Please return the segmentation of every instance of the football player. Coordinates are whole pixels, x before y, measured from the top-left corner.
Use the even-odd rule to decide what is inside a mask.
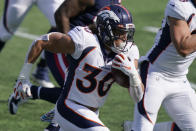
[[[119,0],[110,0],[106,1],[98,0],[67,0],[63,2],[63,3],[56,12],[55,15],[58,30],[64,33],[68,32],[70,28],[69,23],[71,26],[71,28],[78,25],[84,26],[93,23],[93,19],[98,12],[101,8],[107,5],[114,4],[120,4]],[[46,51],[45,53],[47,62],[50,69],[53,75],[60,87],[63,87],[66,74],[66,70],[68,66],[68,63],[66,59],[66,55],[64,54],[60,54],[48,52]],[[32,98],[36,99],[39,98],[47,100],[51,102],[55,103],[61,91],[61,89],[57,88],[51,89],[40,86],[40,87],[36,86],[32,86],[31,91],[34,97]],[[21,102],[19,101],[14,99],[13,95],[12,94],[10,98],[8,104],[11,114],[15,114],[17,112],[18,102]]]
[[[64,0],[5,0],[5,4],[3,16],[2,16],[0,24],[0,51],[2,50],[5,44],[13,35],[23,20],[26,15],[33,5],[37,5],[37,6],[45,16],[46,16],[50,23],[51,27],[50,31],[52,31],[56,26],[55,20],[54,18],[54,14],[57,8],[61,5]],[[40,85],[48,87],[54,87],[54,85],[50,82],[48,74],[48,70],[46,62],[43,54],[41,59],[37,66],[37,67],[34,74],[32,75],[35,81],[39,83]]]
[[[169,116],[173,119],[175,123],[167,122],[161,123],[155,126],[155,130],[160,131],[169,131],[167,130],[178,131],[180,130],[185,131],[196,131],[196,96],[195,92],[191,87],[189,82],[186,76],[188,73],[188,69],[191,64],[195,59],[196,55],[196,16],[195,18],[196,10],[196,0],[169,0],[165,12],[165,17],[163,21],[161,30],[157,34],[154,45],[151,49],[146,55],[141,64],[141,75],[143,82],[145,86],[145,92],[142,101],[137,104],[135,108],[134,121],[132,126],[132,130],[137,131],[152,131],[156,121],[158,112],[161,105],[164,107]]]
[[[79,26],[72,29],[68,34],[54,33],[47,34],[34,41],[27,56],[26,61],[18,78],[17,85],[15,88],[15,97],[21,96],[19,98],[25,99],[31,96],[30,85],[28,78],[33,64],[44,49],[54,53],[63,53],[67,54],[69,64],[67,77],[60,96],[57,102],[56,107],[55,117],[62,130],[70,130],[74,131],[87,130],[91,131],[92,130],[109,130],[101,121],[98,116],[98,110],[103,104],[114,80],[111,73],[111,67],[116,68],[120,70],[129,76],[130,84],[130,89],[134,92],[130,93],[137,102],[141,100],[143,95],[142,88],[142,83],[136,68],[135,59],[131,57],[127,57],[126,53],[132,46],[133,39],[134,25],[132,22],[132,17],[129,11],[123,6],[115,4],[115,5],[106,6],[97,14],[95,25],[91,25],[83,27]]]
[[[95,16],[99,10],[101,8],[107,5],[114,4],[119,4],[121,0],[109,0],[105,1],[99,0],[66,0],[55,13],[55,16],[58,29],[63,33],[65,33],[69,31],[69,23],[71,23],[71,29],[75,26],[80,25],[84,26],[92,23]],[[63,86],[64,81],[66,74],[66,70],[68,66],[68,63],[66,59],[66,55],[64,54],[55,53],[47,52],[46,50],[46,59],[49,67],[54,77],[57,81],[60,86],[61,87]],[[46,100],[50,102],[55,103],[59,96],[61,91],[61,88],[55,88],[53,89],[46,88],[42,86],[32,86],[31,88],[32,98],[35,99],[41,99]],[[11,114],[16,114],[18,107],[18,105],[24,102],[20,99],[14,99],[14,94],[12,94],[9,99],[8,104],[9,110]],[[137,47],[133,44],[132,49],[138,51]],[[48,118],[44,116],[44,121]],[[139,58],[139,54],[138,52],[137,59]],[[48,116],[51,116],[50,112]]]

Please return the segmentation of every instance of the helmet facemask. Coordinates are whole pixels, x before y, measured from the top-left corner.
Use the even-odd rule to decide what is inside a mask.
[[[110,49],[111,48],[113,52],[117,53],[126,52],[127,50],[126,51],[126,47],[128,43],[129,42],[133,42],[133,38],[134,32],[135,31],[134,27],[129,28],[115,27],[117,28],[113,27],[112,31],[113,35],[112,44],[110,45]]]

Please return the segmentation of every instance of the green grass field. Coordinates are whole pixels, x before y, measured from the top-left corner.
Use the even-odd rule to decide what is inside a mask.
[[[0,131],[42,131],[48,124],[40,121],[40,116],[54,107],[54,105],[44,101],[38,100],[34,101],[30,101],[19,108],[17,115],[10,115],[8,111],[7,102],[9,96],[13,90],[13,86],[23,64],[26,52],[32,40],[26,39],[16,36],[15,36],[9,41],[8,41],[4,49],[0,55],[0,120]],[[139,48],[141,55],[144,55],[151,47],[153,43],[155,35],[156,34],[144,31],[144,26],[151,26],[160,27],[162,18],[163,18],[165,5],[166,7],[167,0],[150,0],[146,1],[126,0],[122,0],[124,5],[129,8],[132,13],[135,25],[136,25],[135,41]],[[133,108],[134,104],[129,95],[126,89],[120,87],[114,84],[109,94],[108,98],[104,106],[100,110],[100,117],[103,122],[107,126],[113,131],[121,131],[122,129],[121,125],[124,120],[133,120]],[[43,34],[48,31],[50,27],[48,21],[44,16],[35,6],[31,10],[27,15],[24,20],[20,27],[26,32],[32,34],[39,35]],[[190,70],[189,78],[191,82],[196,82],[196,74],[194,68],[196,67],[196,63],[193,63]],[[158,121],[166,121],[170,119],[164,111],[165,110],[161,109],[158,117]],[[4,1],[0,0],[0,17],[3,13],[3,9]]]

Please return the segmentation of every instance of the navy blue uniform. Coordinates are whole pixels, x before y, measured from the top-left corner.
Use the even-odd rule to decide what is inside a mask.
[[[120,4],[119,1],[120,0],[95,0],[95,5],[92,7],[87,8],[84,12],[82,12],[77,16],[76,17],[71,19],[70,21],[71,25],[71,29],[72,28],[76,26],[85,26],[91,24],[92,24],[93,20],[95,16],[101,8],[102,8],[108,5],[113,4]]]
[[[71,19],[70,20],[70,27],[73,28],[76,26],[85,26],[93,23],[93,20],[96,15],[100,9],[108,5],[113,4],[120,4],[120,1],[122,0],[95,0],[95,5],[86,9],[86,10],[82,12],[75,17]],[[54,77],[60,86],[63,87],[64,82],[66,73],[66,71],[68,64],[66,57],[64,54],[54,54],[46,51],[45,54],[46,60],[49,67]]]

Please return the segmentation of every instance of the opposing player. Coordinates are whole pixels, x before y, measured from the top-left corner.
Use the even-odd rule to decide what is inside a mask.
[[[134,25],[133,24],[131,15],[128,10],[120,5],[111,5],[102,9],[97,15],[96,26],[91,25],[84,27],[77,26],[67,34],[56,33],[52,33],[42,36],[40,40],[36,40],[33,44],[28,55],[27,60],[23,67],[18,79],[18,85],[15,89],[15,93],[16,97],[27,98],[30,94],[30,85],[28,81],[29,75],[32,65],[40,54],[43,49],[45,49],[55,53],[64,53],[68,55],[69,61],[68,75],[62,92],[57,102],[56,111],[56,118],[62,130],[78,130],[76,131],[85,130],[110,130],[102,124],[98,116],[98,110],[103,104],[109,90],[114,81],[111,72],[111,65],[115,68],[119,69],[130,77],[130,88],[135,88],[139,90],[133,89],[135,95],[139,101],[143,95],[141,90],[142,84],[139,76],[135,67],[134,58],[128,57],[124,54],[132,47],[132,41]],[[121,54],[115,56],[116,52]],[[139,96],[137,91],[141,91]]]
[[[57,8],[61,5],[64,0],[5,0],[5,4],[3,16],[2,16],[0,24],[0,51],[2,50],[5,44],[13,35],[23,20],[26,15],[33,5],[37,5],[37,6],[45,16],[46,16],[50,23],[51,27],[50,31],[52,31],[56,26],[55,20],[54,18],[54,14]],[[47,65],[45,61],[44,55],[42,55],[42,58],[38,64],[37,68],[33,76],[36,81],[43,86],[52,87],[54,87],[54,85],[50,82],[48,74],[48,70]]]
[[[161,30],[157,34],[155,39],[155,43],[151,50],[148,52],[141,64],[141,75],[143,82],[145,86],[145,92],[142,101],[136,105],[135,109],[134,120],[132,127],[132,130],[137,131],[152,131],[156,121],[158,112],[161,105],[163,106],[169,115],[174,121],[176,123],[163,123],[159,124],[156,128],[160,131],[168,130],[178,131],[176,130],[191,131],[196,131],[196,96],[195,92],[191,87],[189,82],[186,76],[188,72],[188,68],[194,60],[196,56],[196,37],[195,33],[196,29],[196,19],[195,15],[196,11],[196,0],[170,0],[167,5],[165,12],[165,18],[163,21]]]

